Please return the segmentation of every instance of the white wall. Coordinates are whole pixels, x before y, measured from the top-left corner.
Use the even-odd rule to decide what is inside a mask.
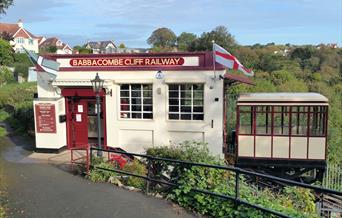
[[[24,42],[25,43],[17,43],[17,39],[19,38],[14,38],[14,40],[11,44],[15,45],[14,46],[14,50],[17,52],[24,52],[22,48],[23,47],[28,50],[37,53],[39,52],[38,47],[38,39],[33,39],[32,38],[33,42],[32,44],[29,43],[30,39],[23,38]]]
[[[156,71],[124,71],[106,72],[100,71],[99,76],[103,79],[114,81],[109,87],[112,91],[112,96],[106,95],[107,139],[107,146],[120,147],[131,152],[143,152],[146,147],[153,146],[169,145],[184,140],[203,140],[209,144],[210,151],[214,154],[222,157],[223,133],[223,80],[217,80],[214,84],[212,79],[213,71],[164,71],[165,77],[161,80],[155,79]],[[186,120],[168,120],[167,116],[168,106],[168,83],[204,83],[204,121],[196,120],[192,121]],[[153,120],[143,120],[135,119],[127,120],[119,117],[120,112],[119,109],[120,84],[125,83],[148,83],[153,84]],[[79,80],[89,80],[95,78],[96,72],[59,72],[56,81],[62,81],[69,86],[81,86],[82,84],[72,81]],[[38,76],[38,93],[39,97],[57,97],[47,79]],[[160,94],[156,93],[158,89],[162,90]],[[220,98],[217,103],[214,98]],[[213,119],[213,129],[211,125]],[[213,89],[209,88],[213,85]]]

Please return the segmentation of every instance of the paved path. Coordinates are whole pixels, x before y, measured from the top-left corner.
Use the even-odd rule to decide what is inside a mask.
[[[38,160],[30,158],[31,152],[25,150],[20,146],[26,141],[16,138],[6,138],[0,139],[0,164],[5,171],[6,181],[8,188],[8,205],[11,209],[9,217],[91,217],[95,218],[114,217],[144,217],[148,218],[159,217],[167,218],[182,217],[194,217],[190,214],[168,201],[147,196],[141,193],[129,191],[106,183],[93,183],[79,176],[73,175],[66,171],[62,163],[54,164],[50,162]]]

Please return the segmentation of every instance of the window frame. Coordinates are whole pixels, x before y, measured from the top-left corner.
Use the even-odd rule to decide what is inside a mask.
[[[119,98],[118,111],[118,118],[121,120],[135,120],[133,121],[140,120],[149,121],[154,119],[153,107],[153,83],[123,83],[123,84],[119,84],[118,93]],[[132,95],[132,91],[138,92],[140,93],[140,97],[133,97]],[[140,85],[140,90],[132,90],[132,85]],[[133,98],[137,99],[141,99],[139,104],[133,104],[132,101]],[[145,91],[151,92],[151,96],[149,97],[144,96],[144,91]],[[132,109],[133,106],[140,107],[141,107],[141,110],[137,111]],[[151,103],[150,104],[144,103],[144,99],[150,99]],[[144,114],[151,114],[151,118],[144,118]],[[151,111],[147,110],[144,110],[144,106],[151,107]],[[122,103],[122,99],[127,99],[130,101],[127,103]],[[122,110],[122,106],[127,106],[130,108],[127,110]],[[151,86],[151,89],[145,90],[144,90],[144,86]],[[128,92],[128,96],[122,96],[122,91],[124,92]],[[126,89],[122,89],[122,85],[126,85],[128,86],[128,90]],[[123,117],[124,113],[128,113],[130,117]],[[140,114],[140,117],[135,117],[131,116],[134,114]]]
[[[328,105],[274,105],[271,104],[267,105],[238,105],[237,109],[238,121],[237,119],[238,129],[238,134],[246,136],[266,136],[299,137],[326,137],[327,135]],[[269,106],[270,108],[269,112],[271,113],[271,120],[268,120],[268,124],[270,124],[270,132],[264,133],[257,133],[257,113],[268,114],[263,111],[258,111],[256,107],[265,107]],[[249,113],[252,115],[250,124],[251,128],[250,133],[241,133],[241,114],[245,113]],[[288,118],[287,126],[286,124],[285,127],[288,128],[287,132],[279,134],[275,132],[275,115],[280,113],[281,119],[281,128],[284,132],[284,114],[287,114]],[[315,128],[321,132],[312,133],[311,115],[318,116],[319,123],[315,124]],[[299,133],[300,121],[301,114],[304,119],[305,126],[304,133]],[[241,107],[251,107],[250,111],[245,111],[241,110]],[[281,111],[276,111],[275,107],[281,107]],[[293,128],[296,128],[297,133],[293,133]],[[318,113],[313,110],[319,108]],[[288,110],[283,111],[285,106]],[[293,122],[296,122],[296,125],[293,125]]]
[[[203,122],[205,119],[205,84],[196,82],[194,83],[168,83],[167,86],[167,107],[166,105],[167,111],[167,115],[166,119],[167,121],[176,122],[188,121],[195,122]],[[191,85],[191,98],[182,97],[181,95],[182,91],[181,86],[184,85]],[[202,91],[202,98],[195,98],[194,95],[194,90],[193,86],[196,85],[202,86],[201,93]],[[182,106],[184,107],[186,106],[182,105],[182,100],[191,100],[190,112],[182,112]],[[173,86],[171,85],[179,87],[178,88],[176,92],[178,92],[178,96],[176,97],[170,97],[170,86]],[[178,105],[171,105],[170,103],[170,98],[171,100],[173,99],[178,101]],[[194,112],[194,107],[199,107],[201,106],[202,108],[202,112]],[[170,107],[178,107],[178,111],[176,112],[172,112],[170,111]],[[170,114],[176,114],[178,115],[178,119],[172,119],[170,118]],[[186,114],[190,114],[190,119],[182,119],[182,115],[188,115]],[[202,115],[202,119],[193,119],[195,115]],[[194,102],[196,100],[202,101],[200,105],[195,105]]]

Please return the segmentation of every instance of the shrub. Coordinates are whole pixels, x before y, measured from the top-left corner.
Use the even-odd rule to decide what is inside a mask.
[[[89,179],[94,182],[106,182],[112,177],[118,176],[117,175],[117,173],[109,171],[98,169],[95,167],[99,167],[107,169],[112,169],[115,167],[110,163],[104,162],[99,159],[96,159],[92,164],[94,165],[94,169],[92,169],[89,173]]]
[[[145,176],[147,175],[147,172],[146,165],[140,162],[139,160],[135,159],[135,160],[131,162],[126,164],[123,169],[125,171],[140,175]],[[129,176],[125,182],[126,185],[131,186],[142,189],[143,188],[145,187],[145,179],[132,176]]]

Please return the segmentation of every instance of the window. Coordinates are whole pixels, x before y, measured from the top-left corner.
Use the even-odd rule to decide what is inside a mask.
[[[33,45],[33,39],[29,39],[29,44],[32,45]]]
[[[16,39],[17,43],[22,44],[24,43],[24,38],[20,37],[19,37]]]
[[[254,107],[248,106],[241,106],[239,107],[240,113],[240,117],[239,130],[239,134],[252,134],[253,121],[253,117],[252,108]]]
[[[310,136],[324,136],[325,134],[325,122],[327,111],[326,112],[326,107],[322,106],[311,106],[310,109],[310,127],[309,125],[310,131]]]
[[[290,115],[290,107],[288,106],[274,106],[274,110],[273,127],[274,135],[289,135],[289,131]]]
[[[271,112],[271,106],[256,106],[256,134],[269,135],[271,134],[271,119],[272,121]]]
[[[307,135],[308,117],[308,107],[306,106],[293,106],[292,109],[291,131],[291,133],[292,135],[305,136]]]
[[[204,120],[204,108],[203,104],[204,100],[204,84],[173,84],[168,86],[169,88],[169,120]]]
[[[152,119],[153,115],[152,84],[121,84],[120,87],[120,118],[137,119]]]

